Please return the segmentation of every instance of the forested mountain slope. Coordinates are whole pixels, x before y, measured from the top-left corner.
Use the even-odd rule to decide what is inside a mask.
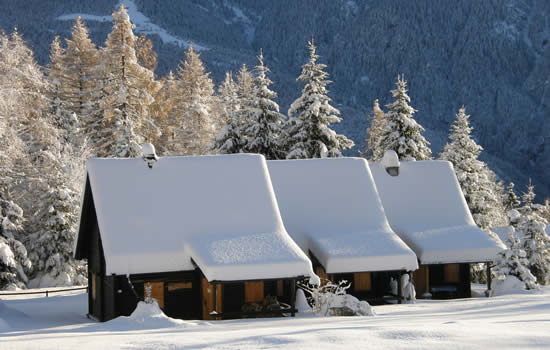
[[[335,0],[280,0],[276,1],[240,0],[182,1],[174,0],[154,1],[125,1],[139,32],[150,32],[159,55],[158,76],[176,68],[189,40],[202,47],[201,56],[215,79],[220,82],[226,70],[236,71],[242,63],[253,65],[261,47],[283,110],[301,93],[295,80],[307,58],[306,42],[314,36],[322,62],[327,63],[332,83],[329,87],[336,106],[341,109],[344,121],[336,128],[359,144],[347,154],[355,154],[363,145],[366,118],[374,99],[378,98],[382,106],[390,101],[397,74],[404,73],[417,120],[427,129],[426,136],[431,143],[434,154],[438,154],[447,139],[448,130],[459,107],[465,105],[471,120],[477,142],[485,148],[482,156],[503,180],[516,182],[518,190],[523,191],[530,176],[536,186],[539,199],[550,196],[550,29],[550,2],[542,0],[465,0],[417,1],[383,0],[361,1]],[[33,47],[40,63],[47,63],[48,47],[56,33],[67,38],[75,14],[83,14],[95,43],[102,44],[111,27],[108,16],[117,5],[117,0],[79,1],[60,0],[50,1],[27,0],[21,1],[0,1],[0,27],[9,32],[16,25]]]

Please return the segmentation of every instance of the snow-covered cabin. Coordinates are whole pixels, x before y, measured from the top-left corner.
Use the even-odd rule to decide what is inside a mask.
[[[392,277],[397,279],[401,273],[412,271],[418,268],[417,258],[413,251],[393,232],[387,220],[367,162],[362,158],[325,158],[319,159],[275,161],[268,161],[269,172],[286,229],[302,250],[311,257],[316,274],[334,281],[345,279],[352,283],[348,291],[358,297],[373,301],[380,300],[386,293]]]
[[[259,311],[265,296],[269,295],[293,306],[296,279],[307,276],[314,277],[311,262],[286,232],[277,205],[264,157],[259,155],[242,155],[113,159],[90,159],[87,164],[87,175],[75,252],[75,258],[89,260],[89,315],[102,321],[131,313],[139,300],[148,295],[156,299],[167,315],[178,318],[197,319],[209,319],[213,310],[222,317],[234,317],[241,311],[244,304],[257,303],[249,310]]]
[[[369,164],[388,219],[392,228],[412,249],[418,257],[421,267],[414,274],[418,294],[430,293],[435,297],[467,297],[471,296],[469,267],[470,263],[489,263],[495,261],[497,254],[502,248],[502,244],[477,227],[470,212],[453,169],[452,164],[446,161],[413,161],[400,163],[398,174],[389,174],[383,162]]]

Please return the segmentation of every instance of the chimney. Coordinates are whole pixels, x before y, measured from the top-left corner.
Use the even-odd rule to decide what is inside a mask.
[[[159,159],[155,152],[155,146],[150,143],[145,143],[141,145],[143,155],[143,159],[147,164],[147,166],[151,169],[152,169],[155,162]]]
[[[398,156],[396,152],[392,150],[387,150],[384,154],[383,159],[382,157],[381,163],[384,167],[387,173],[392,176],[398,176],[399,172],[400,164]]]

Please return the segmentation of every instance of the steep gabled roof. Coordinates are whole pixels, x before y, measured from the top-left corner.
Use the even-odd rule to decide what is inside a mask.
[[[493,261],[502,246],[476,226],[463,195],[451,164],[446,161],[415,161],[411,162],[401,162],[398,176],[390,176],[380,163],[370,163],[371,170],[390,224],[396,233],[414,250],[422,264],[480,262]]]
[[[384,214],[367,162],[361,158],[327,158],[319,159],[276,161],[268,161],[270,174],[286,229],[304,252],[311,251],[324,267],[327,273],[336,273],[369,271],[416,270],[418,266],[415,254],[391,229]]]
[[[132,274],[189,270],[195,268],[193,262],[198,265],[209,281],[243,280],[294,277],[304,275],[313,275],[310,262],[285,231],[276,202],[264,158],[259,155],[224,155],[226,156],[170,157],[159,158],[151,170],[142,159],[90,159],[87,165],[88,177],[105,256],[106,274]],[[79,236],[87,234],[86,227],[81,225]],[[81,218],[82,223],[89,218]]]

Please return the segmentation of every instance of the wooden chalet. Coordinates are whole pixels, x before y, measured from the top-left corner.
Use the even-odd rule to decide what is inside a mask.
[[[401,300],[399,295],[391,296],[389,288],[391,278],[401,282],[400,275],[416,270],[418,266],[416,255],[392,230],[387,220],[367,162],[362,158],[325,158],[319,159],[276,161],[268,161],[269,172],[286,229],[303,251],[310,256],[316,275],[337,282],[343,279],[352,283],[348,293],[372,303],[383,303],[388,296]]]
[[[294,314],[295,281],[304,277],[314,276],[311,263],[285,231],[272,189],[265,160],[261,155],[236,155],[189,157],[151,157],[128,159],[90,159],[87,164],[87,174],[75,251],[76,259],[89,259],[89,316],[100,321],[106,321],[122,315],[131,315],[139,300],[143,300],[148,291],[168,316],[184,319],[211,319],[289,314]]]
[[[486,263],[490,290],[490,264],[494,262],[498,252],[502,249],[502,245],[476,226],[463,195],[451,163],[444,161],[428,161],[398,162],[393,150],[394,161],[387,160],[393,155],[387,153],[381,163],[369,163],[376,185],[391,227],[416,254],[421,267],[413,274],[418,297],[449,298],[471,297],[470,278],[470,263]],[[388,172],[390,165],[393,170]]]

